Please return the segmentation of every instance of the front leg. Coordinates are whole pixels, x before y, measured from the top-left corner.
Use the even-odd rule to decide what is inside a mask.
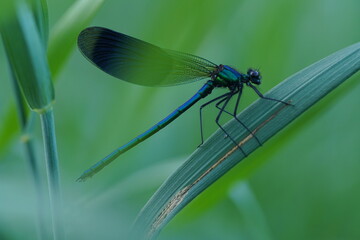
[[[278,102],[282,103],[286,105],[293,105],[289,103],[284,101],[272,98],[266,97],[254,86],[252,84],[248,84],[248,86],[252,88],[260,98],[264,99]]]

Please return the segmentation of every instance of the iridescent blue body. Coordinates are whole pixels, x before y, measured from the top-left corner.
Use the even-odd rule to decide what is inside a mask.
[[[244,75],[238,72],[238,71],[231,67],[226,65],[223,65],[223,69],[218,73],[218,77],[220,81],[224,81],[226,87],[227,86],[230,84],[235,83],[235,84],[239,81],[241,81],[244,77]]]
[[[169,124],[201,99],[206,97],[212,92],[214,88],[228,88],[228,92],[204,104],[201,108],[215,101],[219,102],[215,105],[221,110],[217,116],[216,121],[220,128],[227,134],[218,122],[218,120],[223,112],[229,113],[233,116],[245,127],[236,117],[236,111],[244,84],[254,89],[259,96],[271,100],[277,100],[264,97],[256,88],[253,84],[257,85],[261,83],[260,81],[261,77],[259,72],[250,68],[246,74],[242,73],[227,65],[217,65],[203,58],[194,55],[163,49],[135,38],[101,27],[91,27],[82,31],[78,39],[78,46],[84,56],[102,70],[115,77],[131,83],[147,86],[168,86],[196,81],[204,79],[208,79],[201,89],[187,101],[162,120],[146,131],[115,150],[110,154],[84,172],[78,180],[83,181],[92,176],[122,154],[148,138]],[[238,93],[238,98],[235,109],[233,114],[224,110],[231,97]],[[202,121],[201,114],[200,110],[200,118]],[[230,137],[235,144],[237,143]]]

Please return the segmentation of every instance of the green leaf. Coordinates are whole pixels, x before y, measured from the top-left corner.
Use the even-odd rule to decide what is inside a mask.
[[[238,115],[244,124],[249,127],[260,141],[264,143],[326,95],[360,69],[360,42],[339,51],[319,61],[291,76],[268,92],[265,96],[291,102],[290,106],[276,102],[259,99]],[[134,225],[133,239],[154,239],[165,225],[183,208],[198,195],[246,157],[242,153],[228,138],[224,138],[224,133],[218,130],[199,148],[194,152],[182,166],[169,177],[150,199],[139,214]],[[249,154],[260,147],[253,135],[244,129],[234,118],[223,127],[235,139],[245,152]]]
[[[3,0],[1,1],[0,12],[0,24],[4,21],[6,21],[12,15],[13,11],[13,5],[12,0]]]
[[[15,108],[13,104],[11,104],[6,111],[5,118],[2,119],[2,123],[0,126],[0,154],[4,148],[1,148],[1,146],[5,146],[10,143],[13,136],[13,132],[18,130],[19,126],[16,114]]]
[[[239,181],[231,187],[229,194],[231,199],[238,210],[239,214],[245,219],[244,224],[241,224],[242,232],[245,232],[244,236],[246,236],[250,239],[255,239],[268,240],[272,239],[270,232],[270,226],[269,226],[264,213],[261,208],[260,204],[247,181]]]
[[[5,48],[10,65],[19,85],[24,97],[32,110],[37,111],[42,111],[50,106],[54,98],[54,91],[50,76],[45,50],[42,39],[40,38],[34,18],[26,3],[21,1],[17,2],[15,12],[13,16],[5,21],[1,25],[1,32]]]
[[[40,36],[44,43],[47,45],[49,28],[48,9],[46,0],[29,0],[30,3],[32,8],[32,13],[33,11],[34,15]]]
[[[57,75],[65,63],[77,42],[77,37],[81,30],[87,26],[91,21],[99,9],[103,5],[104,0],[79,0],[73,4],[70,8],[57,23],[54,27],[50,35],[49,47],[48,52],[48,56],[51,72],[53,77],[57,76]]]
[[[64,64],[67,60],[73,48],[76,44],[76,39],[78,34],[92,19],[103,4],[104,0],[78,0],[60,20],[54,27],[50,35],[48,54],[48,59],[53,79],[56,80],[55,78],[61,70]],[[14,124],[10,121],[9,122],[5,122],[0,130],[0,136],[4,136],[0,142],[0,151],[6,147],[6,145],[17,129]],[[10,9],[12,9],[13,1],[11,0],[5,0],[0,7],[0,25],[2,21],[6,25],[6,21],[12,16]],[[15,110],[11,109],[7,114],[12,114],[5,117],[8,119],[16,119]],[[46,0],[42,0],[40,6],[46,11]],[[44,17],[47,17],[47,13],[44,13]],[[44,27],[45,31],[47,26]],[[43,20],[47,22],[47,19]],[[46,31],[44,36],[46,37]]]

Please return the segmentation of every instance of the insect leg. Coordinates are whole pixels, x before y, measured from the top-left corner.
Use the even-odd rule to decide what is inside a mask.
[[[241,121],[237,118],[237,112],[241,96],[243,88],[243,86],[240,86],[238,95],[236,103],[234,110],[233,117],[248,131],[256,140],[261,147],[262,144],[255,134],[253,134],[253,132]]]
[[[223,111],[231,116],[239,123],[253,136],[260,146],[262,145],[262,144],[255,134],[253,134],[251,130],[235,115],[237,115],[237,111],[241,96],[242,92],[242,87],[240,87],[238,91],[238,95],[236,103],[234,110],[234,112],[232,113],[229,112],[224,109]],[[225,99],[223,99],[217,103],[216,106],[219,110],[221,110],[220,106],[219,106]],[[234,96],[236,93],[235,91]]]
[[[236,92],[231,92],[231,94],[226,98],[225,103],[224,101],[223,99],[221,100],[216,104],[217,106],[223,102],[224,103],[221,108],[220,109],[219,114],[217,116],[215,121],[218,126],[225,134],[239,149],[244,155],[246,158],[247,154],[244,151],[237,143],[226,131],[221,125],[219,122],[221,116],[223,112],[225,112],[224,110],[226,106],[227,105],[234,94],[236,94]]]
[[[254,86],[250,84],[247,85],[250,86],[256,93],[260,98],[264,99],[278,102],[282,103],[286,105],[293,105],[289,103],[284,101],[272,98],[266,97]]]
[[[220,99],[226,99],[231,93],[232,92],[228,92],[209,101],[200,106],[200,123],[201,139],[201,143],[198,147],[202,145],[204,141],[203,133],[202,118],[202,109],[208,105]]]

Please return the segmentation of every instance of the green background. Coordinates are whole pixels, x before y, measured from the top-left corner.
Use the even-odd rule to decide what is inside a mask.
[[[315,106],[207,190],[182,211],[161,233],[158,239],[360,239],[360,176],[360,110],[360,95],[359,74],[357,74]],[[69,239],[123,239],[140,209],[164,180],[194,151],[200,142],[198,107],[194,107],[165,129],[121,157],[85,184],[74,181],[87,167],[160,120],[194,94],[203,84],[197,83],[166,88],[149,88],[133,85],[116,79],[102,72],[86,61],[76,49],[60,74],[55,88],[56,94],[55,114],[65,213],[66,231]],[[360,2],[356,0],[253,1],[192,1],[188,0],[178,1],[156,0],[129,1],[107,0],[91,24],[107,27],[166,48],[192,53],[208,59],[213,62],[227,64],[243,71],[250,67],[260,68],[263,76],[262,92],[266,92],[289,75],[338,50],[359,41],[360,37]],[[9,142],[0,145],[0,239],[36,239],[36,225],[35,220],[36,204],[34,190],[18,132]],[[0,125],[4,121],[14,103],[3,47],[0,47]],[[50,30],[73,2],[49,0]],[[214,120],[217,111],[212,106],[205,111],[205,132],[207,136],[217,129]],[[240,107],[246,107],[258,97],[246,88]],[[43,159],[41,136],[37,133],[35,140],[38,158]],[[216,90],[213,95],[221,94],[223,90]],[[18,127],[15,119],[11,127]],[[35,122],[37,132],[40,122]]]

